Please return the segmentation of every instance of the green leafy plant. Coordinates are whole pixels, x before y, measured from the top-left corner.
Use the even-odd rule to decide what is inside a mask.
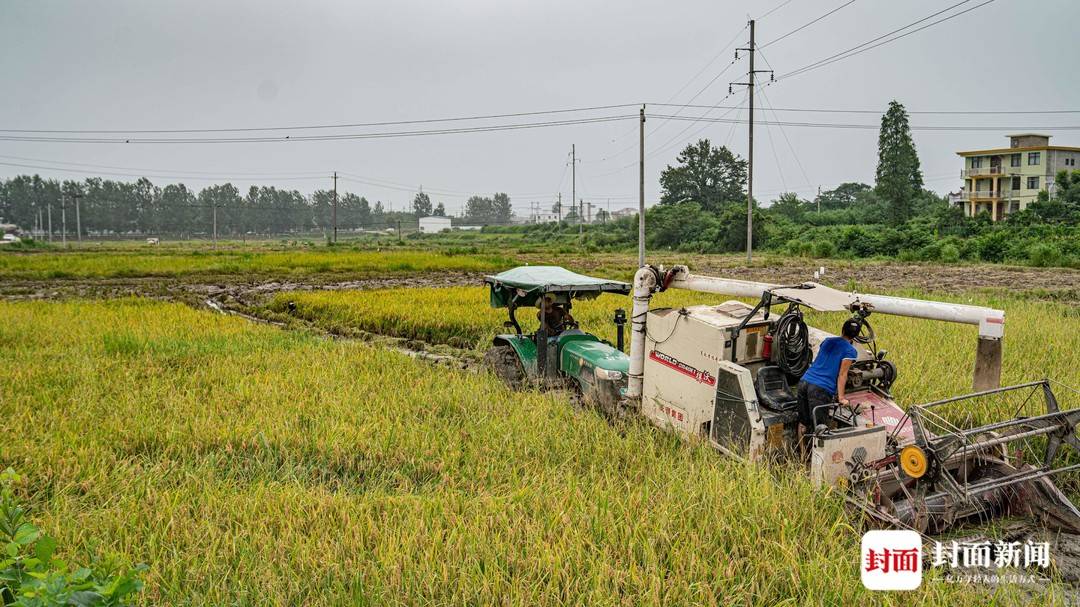
[[[12,486],[21,479],[12,469],[6,469],[0,476],[0,541],[3,545],[3,553],[0,557],[0,600],[4,606],[35,607],[73,606],[86,607],[110,607],[127,605],[143,587],[141,577],[147,566],[141,564],[131,568],[93,567],[70,568],[64,561],[54,556],[57,542],[28,520],[26,508],[18,503]]]

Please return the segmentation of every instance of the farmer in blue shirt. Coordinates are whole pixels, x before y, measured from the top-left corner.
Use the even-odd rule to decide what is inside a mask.
[[[819,424],[824,423],[824,415],[827,409],[820,409],[814,414],[814,408],[820,405],[837,402],[843,406],[849,403],[844,397],[848,370],[859,354],[852,343],[859,333],[862,324],[857,319],[848,319],[843,325],[840,337],[829,337],[820,344],[817,355],[808,370],[804,373],[798,385],[799,422],[808,431],[812,431]],[[810,419],[813,413],[815,419]]]

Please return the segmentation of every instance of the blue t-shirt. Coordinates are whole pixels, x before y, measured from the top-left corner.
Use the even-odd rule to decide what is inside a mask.
[[[818,352],[810,367],[803,376],[802,380],[825,389],[831,394],[837,394],[837,379],[842,360],[849,359],[853,360],[857,359],[858,353],[855,347],[842,337],[834,336],[826,339],[820,344]]]

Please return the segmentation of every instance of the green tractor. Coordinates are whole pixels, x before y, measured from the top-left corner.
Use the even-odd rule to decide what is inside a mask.
[[[613,345],[591,334],[581,331],[570,313],[574,300],[593,299],[604,293],[628,294],[632,287],[628,283],[585,276],[554,266],[522,266],[484,279],[489,286],[491,307],[508,309],[509,320],[503,326],[515,332],[497,335],[484,361],[510,388],[519,389],[529,386],[577,388],[584,397],[597,403],[606,410],[614,411],[626,387],[629,359],[623,350],[626,313],[621,309],[615,310],[617,344]],[[518,308],[536,309],[537,331],[525,334],[517,317]]]

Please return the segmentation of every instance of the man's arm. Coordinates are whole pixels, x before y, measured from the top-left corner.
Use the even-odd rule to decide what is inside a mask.
[[[853,359],[843,359],[840,366],[837,381],[837,401],[842,405],[848,405],[848,402],[845,398],[845,391],[848,372],[853,362]]]

